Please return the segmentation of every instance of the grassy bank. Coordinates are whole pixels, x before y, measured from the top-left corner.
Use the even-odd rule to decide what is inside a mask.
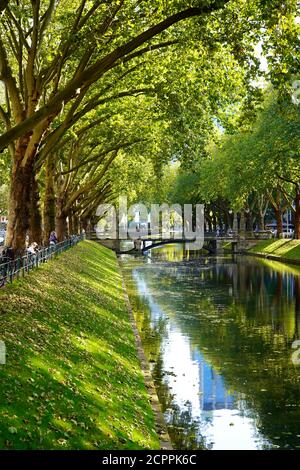
[[[287,240],[283,239],[281,240],[264,240],[259,243],[249,250],[249,252],[266,255],[270,255],[275,257],[279,259],[290,260],[295,260],[300,262],[300,240]]]
[[[112,252],[93,242],[85,241],[56,259],[0,292],[0,340],[5,341],[7,352],[7,364],[0,366],[0,449],[118,449],[159,448],[158,439],[154,429],[154,421],[137,355],[134,336],[123,298],[122,285],[115,256]]]

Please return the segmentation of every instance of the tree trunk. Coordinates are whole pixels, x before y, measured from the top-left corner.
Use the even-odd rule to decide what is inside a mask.
[[[6,245],[12,248],[15,256],[19,256],[23,254],[25,249],[26,236],[30,225],[30,221],[32,197],[32,188],[35,176],[34,167],[34,159],[38,146],[39,140],[43,132],[42,126],[34,136],[34,131],[25,134],[18,140],[16,144],[11,175],[9,209],[9,218],[6,239]],[[37,192],[34,196],[36,199]]]
[[[56,203],[56,231],[58,242],[61,242],[65,240],[67,235],[67,225],[66,214],[64,211],[64,199],[60,197],[58,197]]]
[[[246,227],[246,221],[245,212],[243,209],[240,213],[240,229],[239,231],[241,235],[245,235]]]
[[[31,183],[31,187],[30,192],[31,190],[30,207],[30,220],[29,235],[29,239],[30,243],[35,242],[39,245],[43,244],[42,243],[42,228],[41,224],[42,222],[40,210],[40,198],[38,184],[35,176],[32,172]]]
[[[45,183],[45,191],[43,209],[43,223],[44,227],[43,236],[43,244],[48,246],[51,232],[55,230],[55,201],[54,178],[54,167],[53,162],[50,155],[47,160],[46,164]]]
[[[259,230],[264,230],[265,228],[265,218],[264,213],[259,211],[259,213],[258,226]]]
[[[246,230],[250,232],[253,232],[253,227],[254,223],[253,218],[253,214],[251,210],[247,215]]]
[[[281,202],[281,194],[280,190],[277,190],[274,197],[270,197],[270,202],[274,211],[275,219],[276,219],[277,231],[277,238],[281,238],[281,236],[283,232],[283,219],[282,221],[283,212]]]
[[[265,197],[263,195],[259,195],[257,199],[257,206],[258,222],[257,220],[259,230],[265,230],[265,217],[267,212],[268,206],[269,203],[267,202]]]
[[[81,223],[82,229],[86,232],[87,232],[88,224],[88,220],[86,218],[82,218],[84,219],[81,219]]]
[[[238,231],[238,216],[236,212],[234,212],[233,219],[233,231],[237,233]]]
[[[66,217],[62,214],[56,216],[56,231],[58,242],[60,242],[64,241],[67,237],[67,224]]]
[[[275,207],[274,206],[274,210],[277,226],[277,238],[280,238],[283,232],[282,212],[282,210]]]
[[[75,213],[73,216],[73,220],[74,234],[77,235],[80,233],[80,224],[78,216]]]
[[[229,217],[227,211],[225,210],[223,212],[224,222],[224,226],[226,233],[230,227]]]
[[[68,232],[69,236],[73,235],[74,233],[74,216],[72,212],[73,211],[70,211],[68,217]]]
[[[6,246],[10,247],[13,249],[15,257],[16,256],[22,255],[25,249],[26,234],[29,228],[30,207],[31,199],[31,189],[33,169],[33,165],[31,164],[21,165],[23,155],[18,155],[15,159],[12,170],[11,179],[11,185],[9,205],[9,213],[6,240]],[[22,153],[26,151],[21,147]]]
[[[295,202],[295,239],[300,239],[300,189],[297,185],[296,191]]]
[[[213,230],[216,230],[217,228],[217,218],[215,213],[213,216]]]

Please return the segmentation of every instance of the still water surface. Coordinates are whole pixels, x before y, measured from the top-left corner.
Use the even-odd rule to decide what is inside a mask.
[[[190,253],[182,246],[175,245],[151,251],[148,257],[121,256],[128,289],[140,331],[145,351],[149,361],[174,448],[185,449],[239,449],[300,448],[300,366],[294,363],[298,356],[297,349],[293,349],[293,343],[300,338],[300,270],[274,262],[243,257],[205,257]]]

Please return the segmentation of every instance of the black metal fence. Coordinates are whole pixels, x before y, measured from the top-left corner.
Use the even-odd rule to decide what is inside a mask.
[[[39,249],[34,255],[29,253],[22,257],[10,260],[0,260],[0,287],[3,287],[6,283],[10,283],[14,280],[23,277],[33,269],[46,262],[81,241],[85,238],[84,234],[76,236],[72,236],[68,239],[60,243],[54,244],[44,248]]]

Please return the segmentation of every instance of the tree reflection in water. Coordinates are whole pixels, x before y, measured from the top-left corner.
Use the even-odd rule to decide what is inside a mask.
[[[300,276],[297,268],[287,267],[275,262],[245,258],[208,258],[190,262],[178,261],[178,253],[173,258],[176,262],[154,258],[152,264],[127,264],[126,275],[131,299],[147,356],[153,368],[153,374],[158,393],[169,427],[169,431],[175,447],[180,449],[213,448],[236,448],[300,448],[300,368],[295,367],[291,360],[293,340],[299,339],[300,323]],[[162,252],[165,257],[166,247]]]

